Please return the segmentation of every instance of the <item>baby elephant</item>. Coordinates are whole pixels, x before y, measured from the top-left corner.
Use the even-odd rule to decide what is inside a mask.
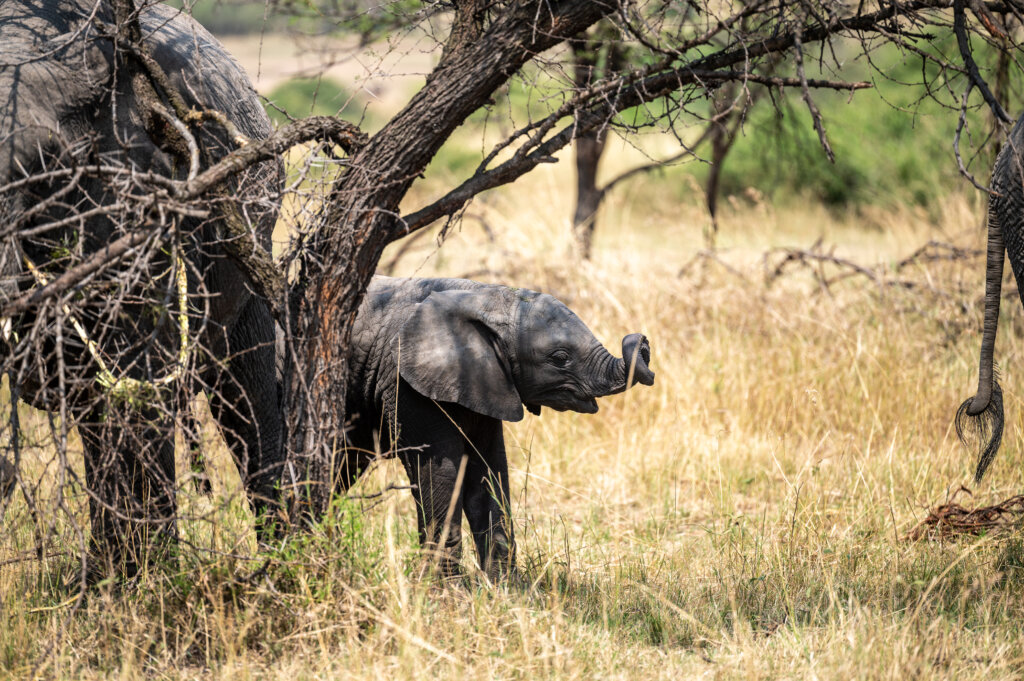
[[[483,569],[493,579],[515,569],[515,546],[509,514],[508,470],[501,421],[521,421],[524,407],[538,415],[542,407],[588,413],[599,411],[595,398],[618,393],[637,382],[653,385],[648,339],[637,333],[623,339],[623,360],[610,355],[575,314],[552,296],[531,291],[458,279],[402,279],[377,276],[370,285],[353,329],[347,412],[353,419],[348,448],[339,466],[338,483],[345,490],[373,458],[375,449],[395,452],[405,466],[417,501],[420,542],[426,549],[437,552],[442,575],[456,575],[460,569],[462,513],[467,516]]]

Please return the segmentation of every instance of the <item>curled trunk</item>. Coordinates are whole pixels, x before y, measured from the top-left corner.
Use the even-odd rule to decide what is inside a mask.
[[[606,359],[608,365],[599,372],[605,377],[603,384],[596,387],[594,397],[601,397],[620,393],[639,382],[645,385],[653,385],[654,379],[654,373],[649,367],[651,357],[649,340],[641,334],[630,334],[623,339],[622,346],[623,358],[616,358],[610,355]]]

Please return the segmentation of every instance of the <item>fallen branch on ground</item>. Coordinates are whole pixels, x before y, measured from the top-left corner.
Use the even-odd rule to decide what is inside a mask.
[[[950,295],[936,288],[930,283],[895,276],[912,265],[938,261],[955,261],[981,257],[986,252],[981,249],[968,249],[932,240],[893,266],[882,264],[869,267],[835,255],[835,246],[824,248],[820,237],[809,249],[787,248],[775,248],[766,252],[762,260],[765,273],[765,285],[770,286],[788,272],[794,269],[810,272],[823,292],[830,293],[832,285],[852,277],[863,276],[880,288],[922,289],[944,296]],[[834,274],[827,273],[824,266],[831,266]]]
[[[948,503],[938,506],[924,519],[907,532],[904,536],[904,541],[918,541],[922,539],[950,539],[964,535],[976,536],[985,533],[1006,529],[1018,529],[1024,520],[1024,495],[1015,495],[998,504],[972,509],[966,508],[952,500]],[[962,485],[953,495],[953,499],[961,492],[972,493]]]
[[[702,249],[695,254],[692,258],[683,265],[677,273],[677,277],[682,277],[688,274],[697,265],[701,265],[701,276],[703,281],[706,270],[706,266],[713,263],[718,265],[723,269],[741,280],[745,283],[751,282],[740,270],[724,261],[719,255],[718,251],[714,249]]]

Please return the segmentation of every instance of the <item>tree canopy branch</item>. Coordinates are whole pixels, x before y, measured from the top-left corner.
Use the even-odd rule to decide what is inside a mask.
[[[398,224],[391,238],[397,238],[428,225],[438,219],[455,214],[474,196],[484,191],[512,182],[541,163],[553,161],[553,154],[570,143],[574,137],[603,124],[614,113],[663,96],[666,88],[677,89],[687,84],[704,83],[717,83],[742,80],[775,87],[800,87],[801,79],[775,76],[768,76],[736,71],[709,71],[682,67],[677,71],[659,74],[634,84],[615,100],[606,100],[596,108],[580,111],[576,121],[536,147],[532,152],[515,156],[511,159],[491,169],[480,170],[455,189],[433,203],[406,216]],[[870,89],[871,83],[806,79],[808,87],[847,90]]]
[[[965,9],[964,0],[956,0],[953,4],[954,19],[953,26],[957,41],[959,51],[971,82],[979,91],[997,119],[1004,123],[1012,123],[1013,121],[993,94],[980,74],[978,67],[973,57],[965,25]],[[995,30],[993,27],[988,30]]]

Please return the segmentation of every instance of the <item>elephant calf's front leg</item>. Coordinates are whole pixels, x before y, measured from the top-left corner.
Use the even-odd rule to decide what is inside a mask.
[[[466,472],[464,490],[464,510],[476,544],[481,567],[492,581],[514,572],[516,567],[516,553],[512,525],[510,516],[508,470],[501,421],[487,418],[479,436],[473,438],[473,446]]]

